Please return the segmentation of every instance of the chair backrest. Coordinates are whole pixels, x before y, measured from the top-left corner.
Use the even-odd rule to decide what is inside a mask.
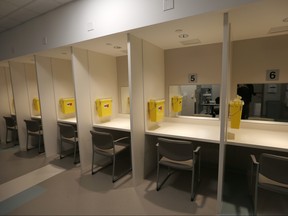
[[[69,139],[76,137],[76,134],[74,126],[70,124],[66,124],[58,123],[58,125],[60,129],[60,133],[61,137],[63,137]]]
[[[16,127],[17,123],[15,119],[15,118],[9,116],[5,116],[3,117],[5,120],[7,128],[8,127]]]
[[[109,149],[113,148],[114,143],[113,142],[113,137],[110,133],[106,132],[102,132],[91,130],[90,132],[92,136],[92,141],[93,145],[97,147],[97,148],[104,149]]]
[[[283,184],[288,184],[288,157],[286,157],[264,153],[260,155],[259,163],[260,165],[259,169],[259,173],[272,180]]]
[[[193,145],[191,141],[178,140],[172,139],[162,138],[158,138],[158,145],[159,143],[158,150],[159,154],[169,159],[178,161],[182,161],[186,160],[193,159]]]
[[[33,132],[37,132],[41,130],[41,125],[39,121],[33,120],[23,120],[25,121],[27,130]]]

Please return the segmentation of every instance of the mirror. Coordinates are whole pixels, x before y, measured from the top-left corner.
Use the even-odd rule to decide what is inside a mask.
[[[189,116],[214,117],[218,117],[219,113],[219,107],[220,85],[218,84],[207,84],[203,85],[177,85],[169,86],[169,108],[170,116]],[[171,106],[171,98],[174,96],[182,96],[182,110],[178,113],[174,113]]]
[[[264,84],[237,84],[237,94],[241,96],[243,100],[246,105],[244,104],[242,112],[242,119],[271,121],[288,122],[288,83],[268,83]]]
[[[121,109],[120,113],[127,114],[131,113],[130,112],[130,102],[129,91],[129,87],[120,87],[120,91],[121,105]]]

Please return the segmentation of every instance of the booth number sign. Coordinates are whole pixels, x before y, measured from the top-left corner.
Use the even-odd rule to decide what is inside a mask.
[[[189,74],[188,78],[188,82],[191,83],[197,83],[197,74]]]
[[[267,70],[266,73],[266,81],[275,81],[279,80],[279,73],[280,73],[279,69],[274,69],[276,70]]]

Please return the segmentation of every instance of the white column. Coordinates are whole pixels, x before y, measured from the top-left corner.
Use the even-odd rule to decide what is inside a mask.
[[[224,173],[225,157],[225,146],[227,142],[227,138],[226,137],[227,133],[228,115],[228,102],[230,90],[230,26],[229,24],[228,13],[224,13],[224,18],[223,43],[222,56],[222,66],[221,83],[220,106],[220,136],[219,157],[218,176],[217,199],[217,210],[218,214],[221,214],[222,206]]]

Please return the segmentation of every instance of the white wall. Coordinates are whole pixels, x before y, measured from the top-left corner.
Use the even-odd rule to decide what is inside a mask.
[[[88,51],[88,57],[89,69],[91,81],[90,89],[91,93],[91,105],[93,116],[93,122],[98,123],[102,121],[106,121],[112,118],[115,118],[118,114],[118,108],[119,104],[118,99],[118,89],[117,74],[116,57],[111,56],[90,51]],[[96,99],[100,99],[103,98],[112,98],[112,117],[107,117],[100,118],[97,113],[95,103]]]
[[[3,142],[4,144],[6,137],[6,125],[3,116],[9,116],[11,113],[10,108],[12,105],[12,89],[10,76],[10,72],[9,67],[0,67],[0,105],[1,103],[0,110],[0,134],[1,142]]]
[[[216,0],[203,0],[199,1],[181,0],[175,0],[173,10],[163,11],[163,0],[124,0],[120,1],[110,0],[82,0],[76,1],[23,24],[4,33],[0,34],[0,48],[1,46],[0,60],[3,60],[18,56],[71,44],[82,41],[103,36],[164,22],[191,16],[217,10],[221,11],[235,7],[243,4],[258,1],[256,0]],[[92,23],[94,30],[89,30],[87,26]],[[47,39],[47,45],[42,43],[45,36]]]
[[[72,64],[70,60],[62,59],[51,58],[51,62],[53,81],[54,91],[55,95],[55,99],[57,114],[58,119],[62,119],[74,117],[77,115],[75,113],[67,114],[62,113],[59,101],[62,98],[75,98],[74,91],[74,84],[72,70]]]
[[[25,64],[25,72],[27,85],[28,97],[29,104],[30,110],[30,115],[33,116],[40,115],[40,112],[35,110],[33,107],[33,98],[39,98],[38,91],[37,76],[35,68],[35,64]]]
[[[148,111],[148,101],[151,99],[165,99],[165,82],[164,59],[164,50],[146,41],[143,41],[143,71],[144,77],[143,75],[144,85],[144,102],[145,112],[146,130],[158,124],[149,120]],[[167,105],[164,110],[168,109]]]
[[[280,35],[282,36],[269,37],[238,41],[233,42],[232,64],[231,91],[231,97],[233,98],[236,96],[237,86],[238,83],[271,83],[270,81],[266,81],[266,70],[271,69],[280,69],[280,75],[278,81],[273,81],[272,83],[288,83],[288,66],[287,62],[288,42],[288,35]]]
[[[128,104],[129,91],[128,82],[128,60],[126,54],[125,56],[121,56],[116,58],[117,66],[117,71],[118,89],[119,113],[130,113],[130,104]]]

